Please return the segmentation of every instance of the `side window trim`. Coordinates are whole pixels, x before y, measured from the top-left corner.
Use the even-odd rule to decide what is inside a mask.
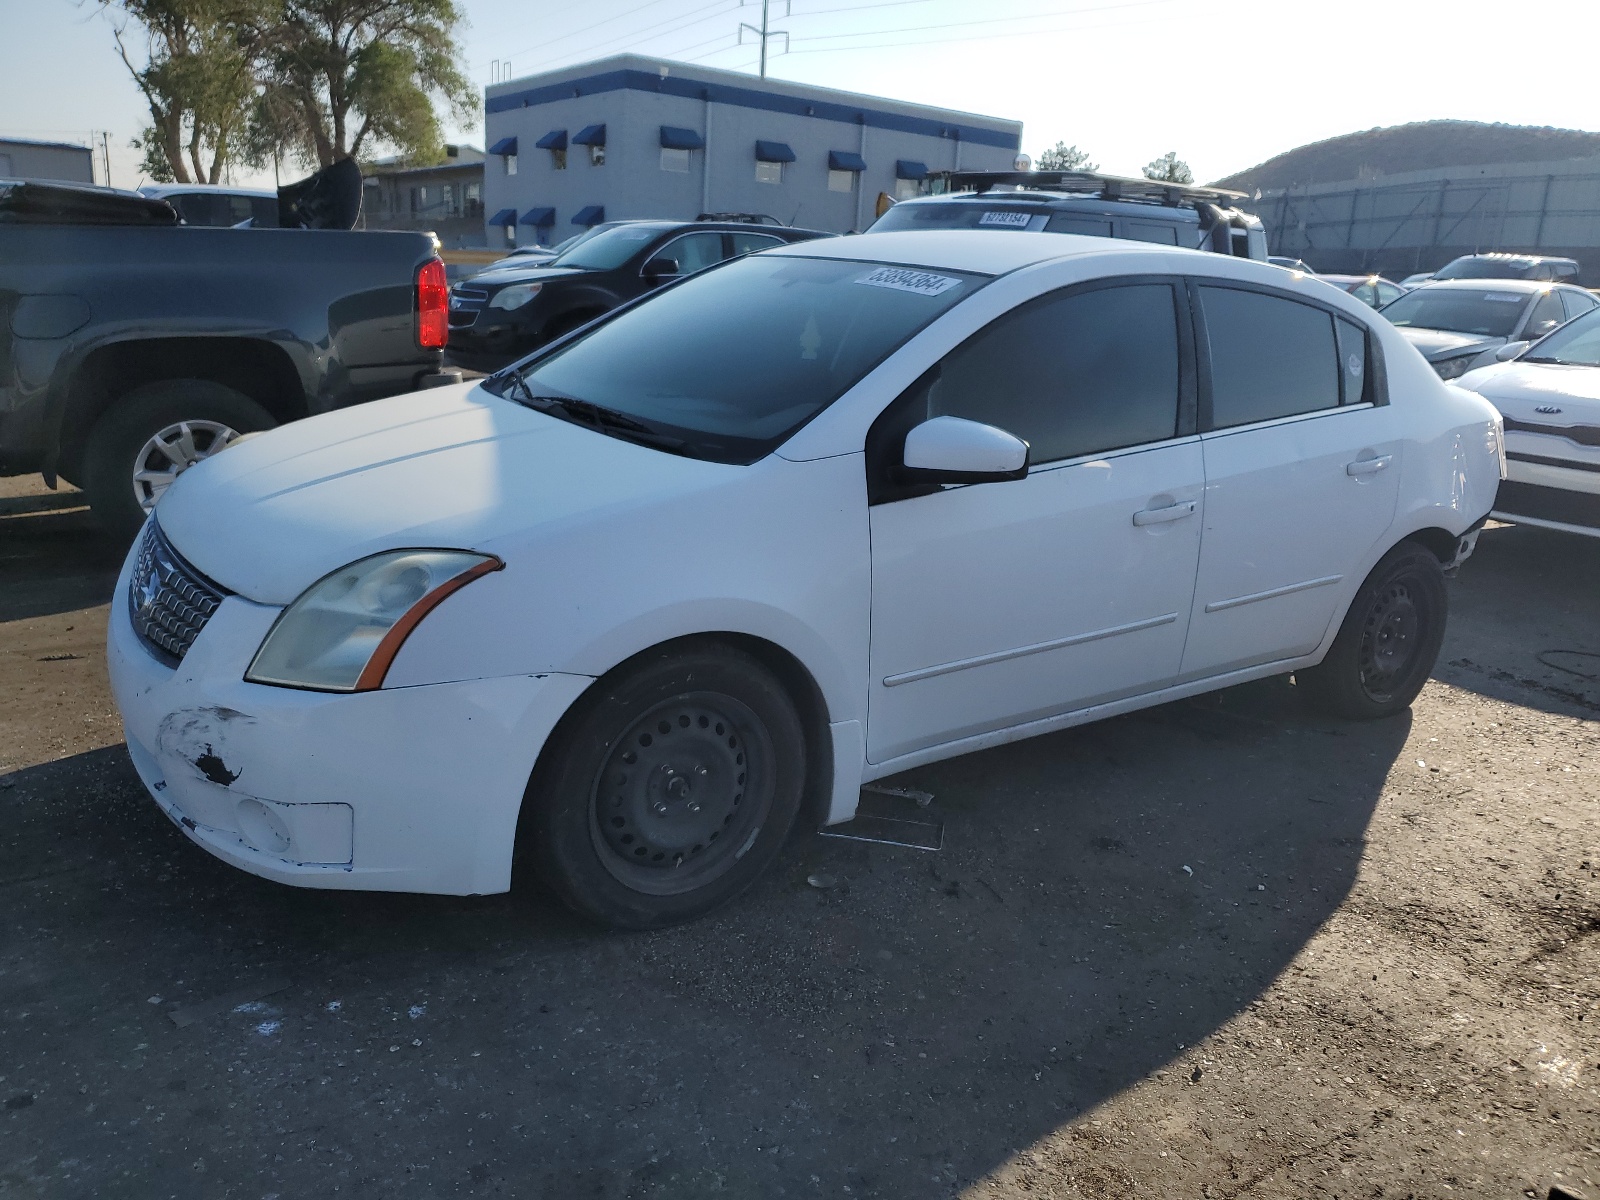
[[[1198,406],[1197,327],[1193,322],[1193,304],[1186,304],[1186,277],[1167,274],[1143,274],[1089,280],[1048,291],[1017,304],[951,348],[882,409],[868,429],[864,459],[868,478],[868,506],[908,499],[968,485],[901,485],[888,480],[888,464],[901,450],[905,431],[891,430],[906,409],[938,378],[944,362],[997,322],[1036,303],[1125,286],[1165,285],[1172,295],[1178,343],[1179,396],[1176,427],[1171,438],[1030,465],[1028,477],[1061,468],[1142,451],[1196,436],[1198,428]]]
[[[1369,325],[1318,299],[1304,297],[1265,285],[1221,277],[1185,276],[1185,281],[1194,333],[1194,359],[1198,369],[1198,430],[1202,435],[1221,434],[1328,415],[1360,408],[1385,407],[1389,402],[1386,372],[1381,344]],[[1333,317],[1356,325],[1364,331],[1366,344],[1365,384],[1361,401],[1356,404],[1343,403],[1336,407],[1218,429],[1213,424],[1210,345],[1200,294],[1201,286],[1218,286],[1257,293],[1319,309]]]

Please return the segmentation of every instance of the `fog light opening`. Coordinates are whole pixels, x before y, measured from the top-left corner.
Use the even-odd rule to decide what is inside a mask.
[[[282,818],[263,802],[257,799],[249,798],[237,802],[236,813],[240,832],[253,847],[263,852],[281,856],[286,855],[291,845],[291,836]]]

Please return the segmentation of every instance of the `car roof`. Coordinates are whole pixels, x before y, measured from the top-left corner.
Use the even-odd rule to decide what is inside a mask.
[[[1452,261],[1456,262],[1473,259],[1486,259],[1509,263],[1524,263],[1532,265],[1542,263],[1576,263],[1575,259],[1569,257],[1540,255],[1530,253],[1492,251],[1463,255]]]
[[[998,275],[1037,263],[1070,257],[1111,254],[1149,254],[1153,260],[1171,254],[1199,254],[1208,259],[1228,257],[1170,246],[1129,240],[1059,233],[947,229],[943,230],[871,233],[801,242],[767,250],[764,254],[835,258]]]
[[[1413,289],[1413,293],[1425,291],[1454,290],[1495,291],[1499,292],[1518,291],[1532,294],[1564,286],[1551,280],[1473,278],[1428,281]]]
[[[182,193],[212,193],[260,198],[278,199],[278,193],[269,190],[235,187],[224,185],[172,183],[145,185],[138,189],[142,194],[157,198],[164,198],[170,195]]]
[[[1345,274],[1319,273],[1317,277],[1329,281],[1348,282],[1381,281],[1390,282],[1384,277],[1377,274]]]

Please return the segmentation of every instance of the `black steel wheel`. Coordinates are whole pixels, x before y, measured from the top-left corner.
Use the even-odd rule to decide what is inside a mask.
[[[1447,619],[1448,600],[1441,563],[1427,548],[1408,542],[1394,548],[1378,563],[1355,596],[1331,648],[1321,665],[1296,673],[1296,685],[1319,709],[1356,720],[1389,716],[1408,707],[1423,687],[1438,657]]]
[[[637,929],[661,927],[700,915],[748,887],[775,860],[799,811],[807,764],[803,730],[793,703],[778,679],[757,659],[734,646],[698,640],[675,649],[644,654],[593,685],[553,734],[530,779],[519,830],[519,855],[571,908],[609,926]]]

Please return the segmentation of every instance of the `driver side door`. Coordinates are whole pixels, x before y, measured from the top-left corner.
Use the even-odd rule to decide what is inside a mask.
[[[1085,285],[1046,295],[1009,311],[950,353],[880,416],[868,439],[872,587],[868,756],[872,763],[1168,686],[1180,669],[1198,567],[1204,483],[1202,451],[1195,433],[1195,375],[1186,294],[1170,279],[1148,277]],[[1022,480],[939,487],[896,483],[907,431],[937,416],[957,416],[1004,429],[1030,443],[1029,474]]]

